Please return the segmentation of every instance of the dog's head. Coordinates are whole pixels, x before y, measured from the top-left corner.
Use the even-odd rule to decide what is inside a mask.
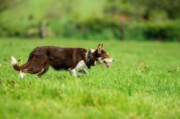
[[[97,48],[94,52],[96,61],[101,64],[102,64],[106,67],[110,67],[109,63],[114,62],[114,59],[110,57],[108,53],[103,49],[103,44],[99,44],[97,47]]]

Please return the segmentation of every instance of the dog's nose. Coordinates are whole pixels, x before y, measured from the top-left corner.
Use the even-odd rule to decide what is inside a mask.
[[[112,61],[114,62],[116,60],[113,59]]]

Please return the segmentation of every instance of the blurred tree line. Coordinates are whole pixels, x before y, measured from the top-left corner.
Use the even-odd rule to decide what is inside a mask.
[[[130,39],[137,40],[156,40],[165,41],[167,40],[180,41],[180,0],[117,0],[100,0],[98,1],[94,0],[90,1],[86,0],[54,0],[48,1],[38,0],[40,1],[32,0],[0,0],[0,36],[25,37],[68,37],[88,39],[117,39],[126,40]],[[88,8],[91,12],[86,13]]]
[[[1,12],[12,7],[16,6],[18,2],[18,0],[0,0],[0,12]]]

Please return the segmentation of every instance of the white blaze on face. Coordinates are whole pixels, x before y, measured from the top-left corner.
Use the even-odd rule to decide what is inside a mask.
[[[105,61],[109,63],[113,62],[113,58],[108,58],[104,59]]]
[[[106,59],[99,58],[98,61],[99,63],[104,65],[106,67],[110,67],[110,64],[108,63],[114,62],[113,58],[104,58]]]

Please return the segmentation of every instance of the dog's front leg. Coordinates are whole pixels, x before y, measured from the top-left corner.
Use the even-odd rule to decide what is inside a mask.
[[[77,74],[76,69],[72,69],[71,71],[70,69],[70,74],[75,77],[77,77]]]
[[[86,69],[82,69],[78,72],[80,72],[86,75],[89,75],[89,73]]]

